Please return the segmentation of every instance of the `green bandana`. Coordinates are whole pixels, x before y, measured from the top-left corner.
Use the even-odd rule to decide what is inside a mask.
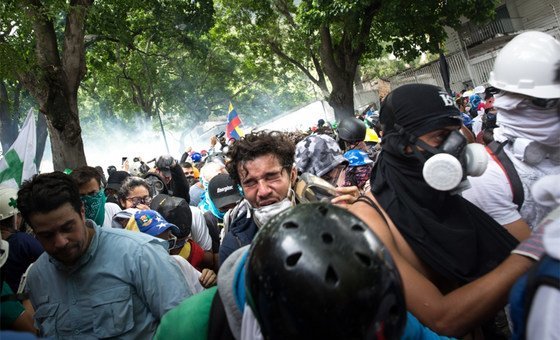
[[[105,216],[105,208],[106,198],[103,187],[99,192],[93,195],[85,195],[81,196],[81,199],[84,204],[85,208],[85,214],[86,218],[94,220],[97,225],[102,226]]]

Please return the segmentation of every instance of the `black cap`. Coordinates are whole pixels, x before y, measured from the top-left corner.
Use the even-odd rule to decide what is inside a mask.
[[[399,132],[400,128],[412,135],[417,136],[448,126],[461,125],[462,121],[461,114],[455,105],[454,99],[442,89],[433,85],[421,84],[407,84],[399,87],[394,90],[386,97],[381,106],[380,113],[380,119],[385,135],[392,132]]]
[[[219,209],[223,208],[233,203],[237,202],[242,198],[237,188],[237,185],[233,181],[228,174],[218,174],[211,179],[208,185],[208,191],[211,199],[215,206]]]
[[[113,171],[109,176],[107,182],[107,188],[115,190],[119,190],[121,186],[125,179],[129,177],[130,175],[128,172],[124,171]]]
[[[171,156],[167,155],[165,156],[160,156],[156,162],[156,166],[159,171],[166,177],[171,177],[171,166],[173,163],[173,159]]]

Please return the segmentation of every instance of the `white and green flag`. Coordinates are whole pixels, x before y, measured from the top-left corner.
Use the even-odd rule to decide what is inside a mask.
[[[0,161],[0,185],[18,188],[22,182],[28,179],[37,173],[36,165],[34,161],[36,153],[36,130],[35,115],[33,109],[30,109],[22,128],[13,144],[4,154]]]

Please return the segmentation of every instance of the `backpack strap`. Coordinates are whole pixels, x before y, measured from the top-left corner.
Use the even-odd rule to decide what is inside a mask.
[[[503,148],[507,142],[499,143],[494,141],[489,144],[486,148],[490,155],[496,162],[504,172],[507,178],[511,188],[513,195],[513,203],[518,206],[517,210],[520,210],[522,205],[524,201],[524,192],[522,183],[520,178],[514,165],[510,159],[507,155],[503,150]]]
[[[549,256],[546,253],[530,270],[527,275],[527,281],[523,298],[523,309],[524,313],[523,318],[523,338],[526,338],[527,324],[534,296],[540,286],[548,286],[560,290],[560,261]]]
[[[365,203],[373,208],[383,219],[387,226],[389,226],[390,225],[387,220],[380,207],[370,198],[364,195],[360,195],[354,203],[357,202],[361,202]]]

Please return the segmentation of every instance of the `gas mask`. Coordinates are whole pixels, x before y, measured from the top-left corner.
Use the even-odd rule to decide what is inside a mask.
[[[295,185],[295,196],[300,203],[305,203],[321,201],[330,202],[332,198],[336,197],[337,193],[333,185],[319,177],[309,173],[303,173],[298,179]]]
[[[486,169],[488,161],[488,155],[483,145],[475,143],[467,144],[466,138],[459,131],[452,131],[440,147],[435,148],[420,140],[416,140],[416,145],[427,151],[423,154],[425,161],[422,172],[424,179],[429,186],[440,191],[448,191],[459,188],[460,190],[464,190],[469,187],[466,176],[479,176],[483,174]]]
[[[556,164],[560,164],[560,148],[545,145],[541,143],[525,138],[516,138],[513,143],[512,151],[515,157],[520,160],[530,165],[536,165],[542,162],[545,158],[549,158],[552,162]]]
[[[270,219],[278,214],[283,211],[295,205],[294,196],[295,196],[291,188],[288,193],[287,197],[280,201],[273,204],[253,209],[254,216],[254,220],[258,227],[260,228],[267,223]]]

